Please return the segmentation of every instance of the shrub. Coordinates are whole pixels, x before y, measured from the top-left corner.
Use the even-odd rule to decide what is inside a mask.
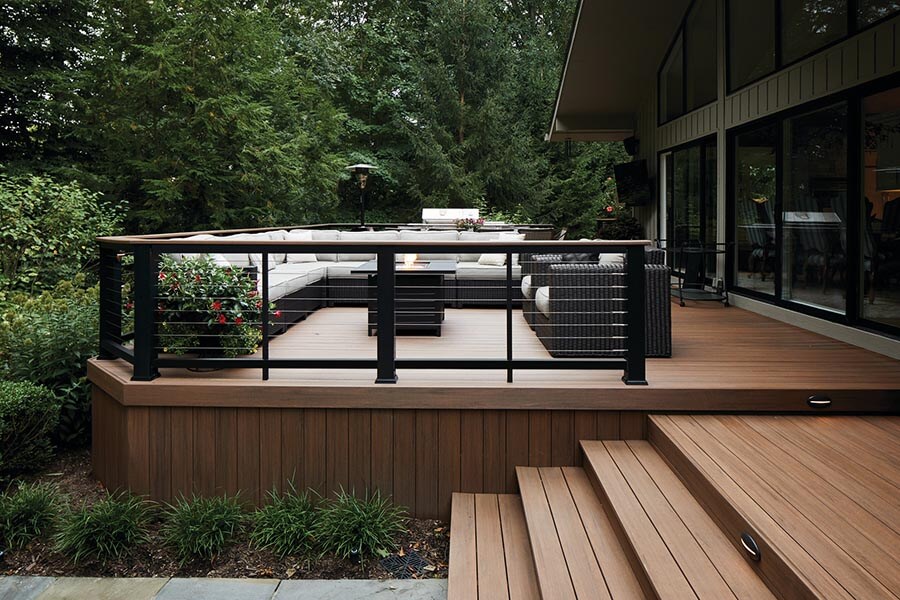
[[[97,286],[86,287],[86,278],[80,274],[71,281],[66,281],[38,295],[14,293],[9,296],[6,307],[0,314],[0,379],[26,380],[49,387],[60,400],[61,407],[60,424],[55,433],[58,440],[67,445],[77,446],[89,443],[90,425],[90,387],[85,376],[87,359],[95,355],[98,344],[99,311]]]
[[[27,382],[0,381],[0,474],[10,474],[35,470],[44,465],[52,454],[50,435],[57,425],[60,407],[58,401],[47,388]]]
[[[99,194],[86,190],[76,182],[60,183],[46,177],[34,175],[11,176],[0,173],[0,288],[36,291],[53,286],[60,281],[71,278],[97,259],[96,236],[115,234],[124,216],[123,207],[102,202]]]
[[[55,521],[59,502],[59,497],[56,487],[49,484],[37,484],[21,483],[15,494],[8,493],[0,494],[0,543],[7,547],[23,547],[35,538],[46,534],[52,527]]]
[[[170,257],[164,257],[160,263],[158,294],[159,300],[158,310],[160,315],[159,336],[165,351],[180,355],[200,349],[208,353],[207,347],[214,343],[218,343],[225,357],[234,357],[255,352],[261,341],[260,321],[262,302],[253,279],[242,270],[216,265],[211,258],[203,256],[176,262]]]
[[[80,508],[69,510],[63,515],[59,530],[56,535],[57,549],[62,553],[71,557],[75,563],[86,558],[94,558],[103,562],[124,556],[136,546],[147,541],[148,537],[146,530],[150,515],[148,503],[139,497],[128,494],[110,495],[90,506],[83,504]]]
[[[173,548],[182,565],[194,558],[212,559],[238,534],[243,530],[244,517],[241,506],[236,497],[221,497],[201,498],[195,497],[189,500],[182,497],[167,509],[164,516],[163,536],[167,544]]]
[[[316,518],[315,506],[308,493],[298,493],[292,485],[287,493],[279,494],[274,490],[269,493],[270,503],[252,514],[253,528],[250,541],[259,548],[270,549],[281,557],[289,555],[300,555],[309,553],[314,545],[314,533]]]
[[[406,509],[394,505],[389,499],[383,498],[377,490],[374,495],[358,498],[353,494],[340,490],[335,499],[327,500],[320,506],[316,528],[316,538],[324,550],[333,552],[344,559],[356,553],[361,557],[374,555],[386,556],[389,550],[396,547],[395,537],[406,529]]]

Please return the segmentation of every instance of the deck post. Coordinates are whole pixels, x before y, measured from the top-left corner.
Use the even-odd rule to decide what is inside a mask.
[[[628,385],[647,385],[645,365],[646,342],[645,307],[646,302],[645,281],[645,251],[643,246],[637,245],[627,246],[626,257],[626,305],[627,309],[626,342],[626,369],[622,380]]]
[[[377,299],[376,305],[377,317],[377,377],[374,383],[381,384],[392,384],[397,382],[396,365],[395,289],[395,256],[393,252],[383,250],[379,250],[377,254],[377,287],[376,291]]]
[[[269,256],[269,252],[263,252],[261,256],[261,284],[262,304],[260,314],[261,318],[262,338],[262,359],[263,363],[262,372],[262,377],[263,381],[269,380],[269,339],[270,329],[269,322],[270,318],[269,305],[269,276],[268,272]]]
[[[100,346],[98,356],[102,359],[112,359],[116,356],[104,346],[104,341],[122,342],[122,267],[117,255],[117,248],[101,246],[100,251],[99,277],[100,281],[100,305],[99,336]]]
[[[134,359],[132,380],[139,381],[149,381],[154,379],[160,374],[154,364],[157,354],[155,346],[155,321],[154,317],[157,299],[157,271],[154,265],[152,246],[140,244],[135,246],[134,251]]]
[[[513,335],[512,330],[513,326],[512,319],[512,253],[508,253],[506,263],[506,283],[505,287],[506,297],[506,335],[507,357],[507,383],[513,383]]]

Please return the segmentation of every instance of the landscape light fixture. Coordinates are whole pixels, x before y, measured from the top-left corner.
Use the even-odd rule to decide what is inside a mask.
[[[378,169],[373,165],[363,163],[359,163],[346,167],[356,178],[360,189],[359,208],[360,228],[365,230],[365,204],[367,181],[369,172]]]

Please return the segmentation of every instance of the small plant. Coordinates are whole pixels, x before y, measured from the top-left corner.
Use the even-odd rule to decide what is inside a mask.
[[[343,558],[370,556],[385,556],[396,547],[395,537],[404,531],[406,526],[406,509],[395,505],[377,491],[372,495],[361,499],[341,489],[335,498],[324,502],[320,507],[316,529],[316,538],[325,551],[330,551]]]
[[[110,559],[123,557],[136,546],[149,540],[146,530],[150,513],[148,503],[141,498],[128,494],[110,495],[90,506],[85,504],[64,514],[59,531],[56,535],[57,548],[60,552],[70,556],[76,564],[83,559],[95,558],[104,563]]]
[[[60,403],[47,388],[27,382],[0,381],[0,474],[12,474],[34,470],[44,465],[52,454],[51,434],[55,429],[59,419]]]
[[[0,544],[5,547],[19,548],[23,547],[36,538],[46,534],[54,525],[59,503],[59,495],[56,487],[49,484],[38,484],[20,483],[16,494],[8,493],[0,494]]]
[[[300,493],[291,485],[287,493],[279,494],[274,490],[269,493],[270,503],[253,514],[253,530],[251,534],[251,542],[259,548],[270,549],[280,556],[309,554],[315,544],[314,531],[316,520],[315,506],[308,492]]]
[[[237,498],[228,496],[205,498],[194,497],[190,500],[183,497],[167,508],[164,517],[163,535],[167,544],[173,548],[182,565],[194,558],[212,559],[238,534],[243,530],[244,517],[241,506]]]
[[[457,229],[465,230],[466,229],[477,231],[481,229],[484,226],[485,220],[484,218],[479,218],[475,219],[471,218],[464,218],[456,220],[456,225]]]

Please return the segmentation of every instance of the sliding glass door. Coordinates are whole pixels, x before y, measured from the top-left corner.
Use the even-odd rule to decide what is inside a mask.
[[[716,198],[716,145],[714,140],[708,140],[668,153],[664,156],[666,212],[666,234],[667,246],[673,250],[686,246],[712,246],[716,244],[716,225],[717,221]],[[709,263],[705,265],[707,278],[715,276],[715,255],[710,255]],[[680,265],[673,265],[677,270]]]
[[[778,258],[778,240],[776,234],[776,158],[777,128],[773,123],[734,136],[734,215],[735,221],[733,263],[734,285],[758,293],[775,296],[775,265]]]

